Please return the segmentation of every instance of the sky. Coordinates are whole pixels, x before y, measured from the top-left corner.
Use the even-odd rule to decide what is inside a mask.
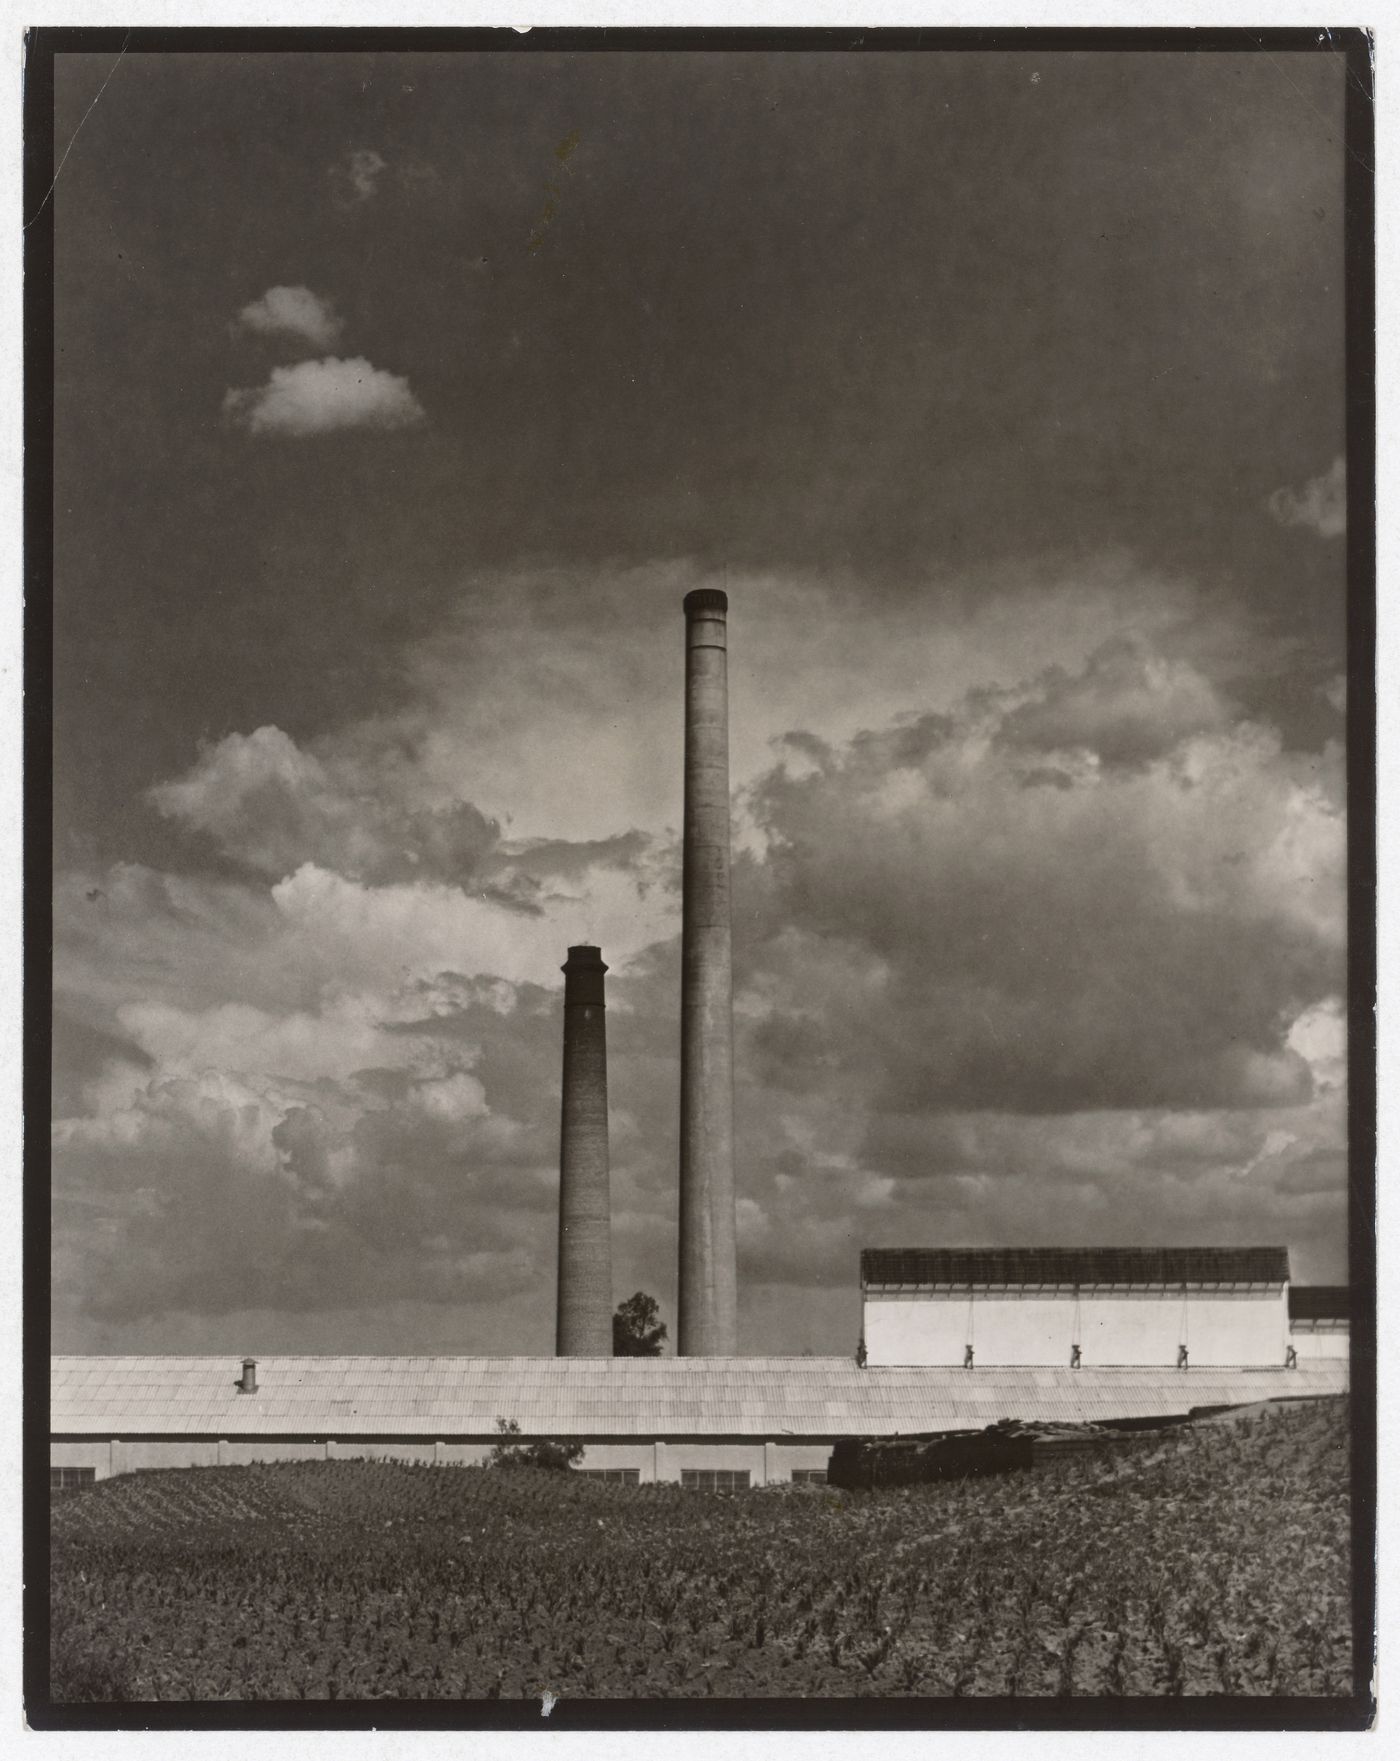
[[[1346,1270],[1342,64],[1329,54],[524,54],[63,56],[57,62],[55,579],[54,1346],[58,1351],[547,1353],[552,1350],[563,958],[571,942],[598,941],[608,962],[615,1299],[646,1288],[675,1327],[682,595],[699,584],[729,591],[741,1351],[853,1352],[862,1246],[1287,1244],[1300,1281],[1342,1281]]]

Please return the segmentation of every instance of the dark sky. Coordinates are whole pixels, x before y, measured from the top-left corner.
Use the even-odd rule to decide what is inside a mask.
[[[56,328],[57,1323],[69,1348],[549,1349],[560,963],[568,942],[597,934],[611,960],[618,1292],[672,1289],[680,594],[700,581],[728,582],[733,608],[744,1350],[849,1349],[858,1247],[919,1241],[1287,1241],[1303,1276],[1340,1277],[1344,1261],[1342,732],[1342,62],[1328,55],[1060,54],[136,55],[59,57]]]

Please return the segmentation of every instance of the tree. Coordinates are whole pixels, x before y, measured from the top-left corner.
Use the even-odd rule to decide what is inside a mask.
[[[623,1357],[654,1357],[662,1354],[662,1347],[668,1332],[666,1325],[658,1320],[659,1306],[655,1299],[643,1292],[639,1291],[617,1307],[613,1317],[613,1355]]]
[[[584,1452],[584,1444],[577,1442],[563,1443],[541,1440],[527,1444],[498,1443],[494,1445],[487,1463],[489,1467],[522,1467],[561,1471],[566,1470],[581,1458]],[[498,1418],[496,1428],[503,1437],[517,1437],[521,1434],[518,1422],[512,1419]]]

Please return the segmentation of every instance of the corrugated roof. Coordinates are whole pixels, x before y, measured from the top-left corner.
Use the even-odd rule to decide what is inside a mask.
[[[1351,1295],[1349,1286],[1305,1286],[1291,1285],[1289,1291],[1289,1316],[1293,1320],[1349,1319],[1351,1312]]]
[[[230,1357],[57,1357],[52,1360],[51,1429],[56,1435],[136,1436],[185,1434],[228,1438],[251,1435],[489,1437],[500,1417],[516,1419],[524,1435],[570,1437],[760,1436],[770,1439],[908,1433],[983,1426],[1003,1418],[1091,1421],[1181,1413],[1194,1406],[1242,1404],[1282,1396],[1341,1392],[1346,1387],[1346,1365],[1322,1361],[1296,1370],[990,1369],[859,1367],[845,1358],[616,1359],[273,1357],[258,1360],[258,1392],[244,1395],[236,1387],[241,1359]]]
[[[1253,1283],[1281,1285],[1289,1279],[1288,1249],[1281,1247],[1222,1248],[1180,1247],[1162,1248],[865,1249],[861,1255],[861,1284],[950,1287],[974,1285],[1154,1285],[1192,1283]]]

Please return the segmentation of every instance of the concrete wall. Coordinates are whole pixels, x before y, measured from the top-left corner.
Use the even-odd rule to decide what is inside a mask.
[[[433,1446],[429,1456],[439,1465],[460,1466],[483,1465],[489,1458],[492,1446],[484,1443],[468,1443],[438,1442]]]
[[[110,1443],[106,1440],[74,1442],[50,1442],[50,1462],[52,1467],[90,1467],[94,1470],[96,1479],[101,1480],[111,1476],[112,1470],[111,1460],[112,1454]]]
[[[1276,1366],[1283,1364],[1288,1337],[1286,1292],[1234,1293],[1178,1290],[1171,1292],[1064,1294],[976,1293],[866,1293],[863,1308],[864,1339],[870,1365],[961,1366],[970,1340],[976,1367],[1015,1366],[1067,1367],[1077,1337],[1084,1366],[1176,1366],[1179,1345],[1187,1344],[1190,1364],[1195,1367]]]
[[[325,1459],[432,1463],[438,1460],[437,1444],[416,1440],[400,1442],[360,1441],[352,1438],[333,1441],[326,1445],[323,1454]],[[487,1448],[476,1446],[473,1459],[484,1459],[489,1452]]]
[[[1321,1359],[1347,1359],[1350,1354],[1350,1342],[1349,1323],[1343,1321],[1311,1324],[1294,1324],[1289,1337],[1300,1362]]]
[[[177,1468],[302,1460],[385,1460],[460,1465],[482,1464],[490,1454],[489,1443],[291,1440],[181,1438],[132,1442],[103,1440],[51,1442],[51,1466],[92,1466],[98,1479],[141,1469]],[[748,1469],[753,1487],[789,1481],[794,1468],[825,1468],[831,1452],[831,1442],[783,1443],[756,1441],[684,1442],[640,1440],[587,1445],[580,1467],[637,1469],[641,1483],[679,1483],[683,1468]]]
[[[276,1461],[320,1461],[326,1459],[327,1447],[324,1442],[264,1442],[255,1438],[245,1439],[231,1439],[218,1445],[218,1463],[227,1466],[243,1466]],[[167,1465],[165,1460],[154,1459],[156,1453],[181,1446],[161,1443],[146,1446],[151,1458],[132,1465],[151,1467]]]
[[[664,1443],[657,1447],[657,1479],[679,1483],[683,1469],[712,1468],[748,1470],[752,1487],[767,1484],[766,1467],[768,1459],[763,1442],[751,1443]],[[778,1478],[775,1464],[774,1478]]]
[[[656,1477],[656,1445],[648,1440],[644,1443],[630,1442],[611,1444],[588,1444],[578,1466],[593,1469],[637,1469],[640,1483],[651,1483]]]

